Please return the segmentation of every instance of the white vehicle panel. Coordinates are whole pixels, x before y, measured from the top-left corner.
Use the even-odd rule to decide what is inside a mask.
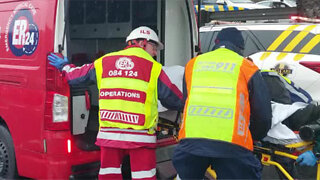
[[[263,45],[265,49],[261,49],[257,52],[253,54],[249,54],[250,58],[252,58],[255,64],[261,69],[274,69],[278,64],[286,65],[289,70],[293,71],[286,76],[297,85],[306,90],[312,96],[313,100],[320,102],[320,73],[313,70],[300,64],[300,62],[320,62],[320,55],[317,49],[319,46],[320,26],[316,24],[301,23],[297,24],[292,23],[280,24],[248,24],[250,23],[240,24],[235,23],[227,25],[211,25],[200,28],[200,32],[215,32],[216,35],[221,29],[229,27],[234,27],[244,32],[244,30],[257,45],[265,42],[253,32],[272,32],[279,31],[271,38],[274,38],[268,46]],[[213,47],[214,39],[209,42],[209,47]],[[283,48],[292,49],[286,52]],[[318,54],[310,54],[315,51]],[[313,42],[311,44],[310,42],[312,38]],[[308,51],[305,50],[309,47]],[[295,53],[290,51],[295,51]]]
[[[293,60],[296,54],[297,53],[288,53],[288,55],[283,59],[279,61],[277,58],[281,53],[277,52],[272,52],[269,57],[263,60],[261,60],[261,56],[266,52],[260,52],[250,56],[253,60],[255,64],[260,68],[258,69],[267,69],[269,70],[276,67],[278,64],[282,63],[288,66],[288,68],[292,70],[292,74],[288,74],[287,77],[291,80],[297,85],[309,92],[314,100],[320,102],[320,83],[314,83],[318,81],[320,81],[320,74],[300,64],[299,63],[299,62],[306,61],[316,61],[320,60],[318,55],[305,55],[301,60],[297,61]]]

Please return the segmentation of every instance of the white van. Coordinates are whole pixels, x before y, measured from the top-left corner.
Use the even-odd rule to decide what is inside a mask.
[[[251,9],[261,9],[268,8],[270,7],[258,4],[255,4],[253,1],[249,0],[202,0],[202,5],[223,5],[236,7],[240,8]],[[196,4],[198,0],[194,0]]]

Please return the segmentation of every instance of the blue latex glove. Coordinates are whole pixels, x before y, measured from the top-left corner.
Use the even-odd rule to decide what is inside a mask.
[[[64,57],[62,58],[52,53],[48,56],[48,60],[51,61],[48,63],[54,66],[61,71],[64,66],[64,65],[68,64],[68,60],[67,57]]]
[[[298,162],[299,165],[304,166],[315,166],[316,162],[317,164],[317,159],[311,150],[307,151],[298,156],[297,160],[295,161]]]

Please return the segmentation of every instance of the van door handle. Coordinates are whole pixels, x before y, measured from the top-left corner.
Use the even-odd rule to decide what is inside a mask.
[[[88,110],[90,110],[91,106],[90,101],[90,97],[88,92],[86,89],[85,94],[86,108]]]

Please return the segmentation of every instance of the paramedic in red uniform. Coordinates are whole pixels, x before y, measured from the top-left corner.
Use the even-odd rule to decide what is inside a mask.
[[[171,82],[166,74],[162,69],[161,64],[154,60],[158,50],[163,49],[163,45],[154,31],[147,27],[143,26],[135,29],[130,33],[126,40],[128,46],[123,50],[106,54],[93,63],[84,65],[80,67],[76,67],[68,62],[67,58],[60,58],[52,53],[48,58],[51,64],[63,72],[70,85],[87,84],[96,83],[99,91],[99,123],[100,127],[97,137],[96,144],[101,147],[101,165],[99,173],[99,179],[122,179],[121,170],[122,162],[124,155],[129,155],[130,159],[132,179],[156,179],[156,157],[155,153],[156,143],[156,136],[155,131],[157,124],[158,113],[157,106],[158,98],[166,108],[174,110],[181,110],[183,107],[182,94],[178,88]]]

